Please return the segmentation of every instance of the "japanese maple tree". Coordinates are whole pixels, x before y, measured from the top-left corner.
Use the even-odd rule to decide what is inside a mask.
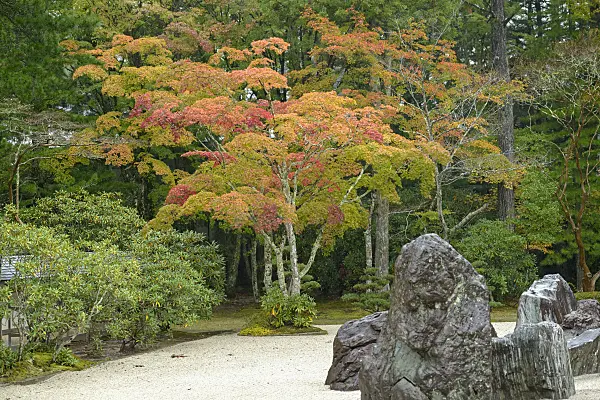
[[[164,40],[153,38],[136,39],[116,35],[110,49],[94,51],[101,64],[84,66],[75,71],[74,78],[85,77],[102,81],[102,91],[109,95],[132,99],[133,107],[126,113],[111,112],[98,117],[95,130],[86,131],[87,137],[101,144],[94,147],[97,154],[113,165],[135,164],[141,175],[153,171],[174,186],[167,197],[167,203],[153,222],[154,226],[168,225],[178,218],[204,212],[236,229],[251,228],[275,254],[280,287],[286,293],[299,293],[301,279],[310,270],[320,246],[331,243],[347,229],[366,225],[368,215],[361,205],[361,199],[375,189],[398,201],[396,189],[404,179],[421,180],[424,195],[430,190],[433,179],[433,165],[413,141],[394,134],[386,121],[396,110],[382,105],[359,105],[354,99],[331,92],[311,92],[289,102],[272,100],[288,89],[287,78],[269,67],[271,60],[266,56],[279,55],[287,50],[288,44],[277,38],[254,41],[250,49],[220,48],[210,59],[208,64],[185,60],[173,62]],[[201,161],[195,173],[188,176],[180,171],[173,173],[162,160],[153,157],[149,150],[154,146],[188,146],[194,149],[183,156]],[[317,231],[308,259],[302,264],[298,258],[297,235],[308,228]],[[287,284],[284,270],[287,257],[291,276]]]

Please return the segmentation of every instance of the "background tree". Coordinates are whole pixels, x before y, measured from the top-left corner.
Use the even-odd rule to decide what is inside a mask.
[[[71,146],[70,139],[74,132],[83,128],[83,124],[72,121],[66,113],[58,111],[46,111],[36,112],[29,106],[22,104],[16,97],[0,101],[0,137],[6,144],[4,157],[8,158],[6,162],[9,166],[7,181],[8,203],[15,205],[16,212],[15,217],[19,220],[19,211],[22,194],[21,189],[22,183],[33,179],[31,169],[38,168],[53,173],[59,180],[62,175],[68,174],[68,170],[78,162],[77,158],[68,156],[67,150]],[[26,176],[25,172],[30,172]]]
[[[532,78],[531,87],[535,94],[539,109],[558,123],[560,130],[551,142],[557,150],[559,171],[556,194],[566,220],[573,235],[577,250],[577,267],[582,273],[583,291],[593,291],[600,272],[592,274],[586,257],[588,244],[583,240],[585,220],[595,213],[597,196],[596,183],[600,164],[596,144],[600,123],[600,59],[597,54],[600,47],[596,32],[589,36],[584,36],[579,40],[557,44],[544,66],[534,67],[531,73]]]
[[[516,168],[487,137],[489,124],[486,118],[499,105],[506,94],[520,91],[519,85],[510,86],[499,81],[492,75],[479,74],[457,60],[451,42],[440,40],[431,43],[423,31],[415,30],[390,38],[396,43],[394,72],[401,104],[400,112],[403,118],[398,122],[404,134],[423,143],[424,148],[429,144],[440,144],[448,153],[431,153],[432,160],[436,162],[435,176],[436,188],[434,201],[430,208],[436,211],[442,237],[447,238],[488,207],[487,203],[459,218],[451,228],[446,219],[447,211],[444,204],[444,187],[464,179],[494,183],[516,181]]]

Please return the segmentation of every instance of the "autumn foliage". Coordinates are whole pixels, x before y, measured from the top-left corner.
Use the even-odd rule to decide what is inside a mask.
[[[366,226],[368,214],[361,200],[375,190],[391,202],[401,203],[397,190],[405,180],[418,181],[422,195],[429,196],[440,185],[445,166],[460,166],[469,169],[471,178],[493,180],[488,171],[498,171],[489,154],[499,156],[499,149],[484,139],[488,125],[478,106],[499,102],[506,90],[457,62],[451,42],[439,41],[433,44],[418,27],[384,38],[381,32],[369,28],[360,14],[353,11],[352,28],[346,32],[309,9],[303,14],[308,26],[320,35],[320,44],[310,52],[314,64],[291,75],[295,85],[291,93],[287,77],[274,69],[275,59],[287,51],[289,45],[279,37],[254,41],[247,50],[221,46],[203,63],[184,59],[176,61],[165,38],[134,38],[116,35],[108,49],[80,50],[71,45],[70,52],[84,51],[97,57],[98,63],[77,68],[73,78],[101,82],[103,94],[129,99],[132,108],[125,113],[111,112],[98,118],[95,130],[87,131],[81,138],[101,143],[91,150],[114,166],[134,164],[141,175],[154,173],[173,186],[161,211],[149,225],[159,227],[171,225],[175,220],[206,214],[235,230],[251,229],[283,263],[283,243],[288,245],[292,276],[291,291],[298,292],[300,279],[309,270],[320,246],[330,244],[347,230]],[[191,175],[171,170],[151,152],[157,146],[187,149],[180,154],[197,168]],[[298,262],[296,235],[310,228],[317,233],[309,258],[305,264]],[[322,79],[318,76],[334,77],[336,81]],[[172,30],[185,28],[173,25]]]

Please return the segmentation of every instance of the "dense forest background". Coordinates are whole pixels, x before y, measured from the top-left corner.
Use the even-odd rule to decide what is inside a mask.
[[[300,289],[328,296],[369,289],[378,277],[386,277],[403,245],[421,234],[435,232],[448,240],[486,276],[496,301],[511,301],[541,273],[559,272],[580,290],[593,291],[600,268],[600,157],[598,135],[600,123],[600,4],[596,1],[520,0],[359,1],[215,0],[0,0],[0,201],[14,218],[54,194],[114,192],[155,230],[167,225],[200,232],[219,244],[226,261],[226,288],[230,296],[243,292],[259,295],[273,280],[292,292]],[[262,138],[286,137],[288,131],[309,125],[323,136],[309,146],[286,139],[286,158],[290,164],[319,159],[296,176],[302,181],[297,200],[261,192],[261,198],[241,189],[241,180],[276,175],[284,185],[295,172],[283,171],[282,162],[260,163],[254,155],[280,151],[258,139],[239,140],[239,132],[267,132]],[[345,120],[362,121],[370,127],[358,124],[374,141],[355,148],[348,141]]]

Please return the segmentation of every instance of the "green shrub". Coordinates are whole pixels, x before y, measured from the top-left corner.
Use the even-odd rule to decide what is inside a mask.
[[[107,193],[91,194],[83,190],[72,192],[58,191],[51,197],[42,198],[36,201],[35,206],[22,210],[21,217],[24,222],[39,226],[49,227],[62,234],[68,235],[73,243],[77,243],[78,247],[89,250],[98,242],[106,241],[123,249],[129,244],[131,236],[140,230],[145,224],[144,220],[139,217],[136,210],[123,205],[117,194],[113,193]]]
[[[0,376],[5,376],[11,369],[15,367],[18,359],[18,354],[12,350],[2,342],[0,340]]]
[[[132,349],[138,344],[146,344],[154,342],[159,334],[169,332],[174,325],[185,325],[200,319],[206,319],[211,316],[213,307],[223,299],[222,283],[216,283],[216,288],[207,285],[208,275],[217,280],[213,272],[223,268],[222,258],[216,254],[217,250],[214,245],[205,243],[202,235],[189,232],[180,233],[172,229],[165,231],[149,231],[143,236],[135,237],[130,246],[131,256],[137,260],[141,270],[128,301],[120,304],[120,318],[110,320],[106,328],[112,337],[124,339],[122,350]],[[194,242],[194,246],[199,246],[204,248],[196,251],[192,246],[184,248],[179,245],[183,242]],[[196,257],[203,252],[208,255],[204,258]]]
[[[115,244],[87,242],[92,252],[84,252],[67,238],[50,228],[0,221],[0,256],[28,255],[15,265],[16,275],[5,285],[0,286],[0,316],[12,310],[23,316],[17,322],[26,342],[34,344],[45,343],[52,346],[53,358],[79,333],[88,333],[95,326],[104,326],[112,338],[124,340],[125,347],[133,348],[137,343],[152,343],[160,333],[169,332],[173,325],[186,324],[211,315],[212,309],[222,298],[222,260],[215,245],[204,243],[202,234],[182,233],[173,230],[162,232],[148,232],[145,236],[137,235],[129,240],[126,251],[121,250]],[[23,360],[24,348],[18,350],[19,360]]]
[[[78,364],[78,360],[74,355],[70,349],[66,348],[62,348],[55,356],[54,358],[54,362],[59,365],[71,367],[73,367]]]
[[[321,288],[321,285],[316,281],[312,275],[306,274],[301,279],[301,291],[304,293],[310,294],[314,294],[314,291]]]
[[[510,230],[508,226],[502,221],[481,220],[469,228],[465,237],[459,242],[455,243],[456,249],[469,261],[476,270],[486,278],[486,283],[494,301],[503,301],[518,298],[538,276],[538,272],[533,255],[526,251],[526,241],[524,237]]]
[[[575,296],[577,300],[582,300],[591,299],[595,300],[600,301],[600,291],[596,291],[592,292],[579,292],[575,293]]]
[[[285,296],[279,289],[274,287],[269,290],[261,299],[261,307],[267,320],[268,325],[278,328],[283,326],[306,327],[310,326],[316,314],[316,304],[313,298],[305,294],[289,296]]]

